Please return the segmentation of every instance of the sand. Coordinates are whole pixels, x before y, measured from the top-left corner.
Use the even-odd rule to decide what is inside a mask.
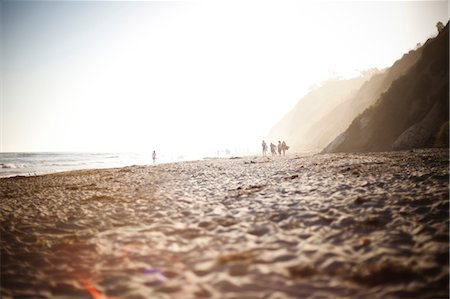
[[[135,166],[117,169],[77,171],[32,177],[0,179],[1,253],[1,298],[332,298],[449,298],[449,150],[419,150],[414,151],[361,154],[331,154],[267,158],[255,157],[217,159],[150,166]]]

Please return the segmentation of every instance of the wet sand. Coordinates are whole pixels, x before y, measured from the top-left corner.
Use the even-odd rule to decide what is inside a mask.
[[[262,157],[206,160],[151,166],[136,166],[116,169],[75,171],[42,176],[0,179],[1,253],[1,298],[341,298],[449,298],[449,155],[447,149],[365,154],[327,154],[310,156]]]

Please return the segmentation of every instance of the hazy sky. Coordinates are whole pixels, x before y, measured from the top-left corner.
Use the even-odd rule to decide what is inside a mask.
[[[1,6],[1,73],[2,79],[1,102],[1,151],[150,151],[192,153],[200,149],[213,152],[218,149],[250,148],[259,150],[261,140],[275,123],[293,107],[310,86],[335,75],[351,76],[358,71],[374,67],[383,68],[389,66],[417,44],[436,34],[436,21],[448,21],[448,2],[327,2],[307,1],[117,2],[78,2],[2,1]]]

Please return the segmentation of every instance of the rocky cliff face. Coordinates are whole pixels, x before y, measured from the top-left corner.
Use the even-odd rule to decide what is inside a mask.
[[[314,89],[309,92],[297,102],[296,106],[279,121],[271,130],[266,139],[269,140],[286,140],[291,147],[291,150],[297,151],[308,150],[314,148],[312,136],[310,133],[312,125],[315,124],[326,115],[349,98],[354,96],[361,86],[368,80],[369,80],[376,71],[368,72],[359,77],[347,80],[341,79],[334,79],[324,82],[321,86]]]
[[[421,49],[421,56],[409,70],[392,83],[386,92],[382,93],[373,106],[367,109],[353,121],[346,131],[339,136],[325,148],[323,152],[356,152],[379,151],[407,149],[426,147],[436,144],[436,136],[449,119],[449,30],[448,25],[436,37],[427,41]]]
[[[374,104],[382,94],[388,90],[394,80],[404,75],[418,60],[422,53],[422,48],[411,51],[395,62],[390,68],[386,69],[381,73],[375,75],[362,85],[360,89],[351,97],[350,97],[321,118],[318,122],[311,126],[307,134],[315,148],[322,150],[324,148],[340,134],[346,130],[355,118],[359,115],[366,109]]]
[[[369,71],[356,78],[348,80],[331,80],[326,82],[321,86],[313,90],[299,100],[295,107],[273,127],[267,138],[269,140],[286,140],[291,147],[293,151],[300,151],[321,150],[331,143],[335,138],[345,131],[356,117],[377,101],[382,94],[388,90],[393,81],[407,73],[412,66],[416,64],[422,54],[423,46],[404,55],[389,68],[382,71],[375,70]]]

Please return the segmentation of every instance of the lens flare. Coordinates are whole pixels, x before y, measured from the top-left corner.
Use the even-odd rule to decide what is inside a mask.
[[[89,292],[93,299],[115,299],[113,298],[108,296],[96,290],[95,288],[88,280],[84,279],[80,279],[80,282],[87,291]]]

